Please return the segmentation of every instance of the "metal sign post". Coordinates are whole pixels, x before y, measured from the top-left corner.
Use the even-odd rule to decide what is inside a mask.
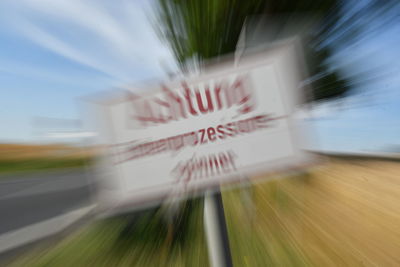
[[[205,195],[204,202],[204,221],[207,243],[208,250],[211,266],[216,267],[231,267],[233,266],[226,223],[221,192],[219,190],[214,192],[212,191],[207,191]]]

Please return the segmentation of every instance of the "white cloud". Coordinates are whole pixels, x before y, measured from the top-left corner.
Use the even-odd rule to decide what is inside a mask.
[[[94,59],[88,57],[83,53],[77,49],[62,41],[56,37],[44,31],[32,24],[21,21],[19,23],[19,28],[21,32],[26,37],[33,42],[49,50],[78,63],[92,68],[96,70],[100,71],[118,79],[122,79],[122,77],[117,70],[113,70]]]
[[[51,51],[76,62],[112,76],[122,82],[128,82],[135,79],[140,79],[144,72],[149,75],[159,76],[164,74],[159,62],[160,60],[167,61],[170,65],[174,65],[172,56],[167,47],[162,45],[156,36],[144,12],[143,7],[131,1],[120,1],[113,3],[112,8],[106,6],[106,2],[99,1],[95,2],[72,0],[23,0],[16,4],[12,24],[17,31],[33,42]],[[75,40],[67,33],[72,31],[77,31],[90,33],[82,40]],[[60,27],[45,27],[47,25]],[[43,27],[43,21],[46,22]]]

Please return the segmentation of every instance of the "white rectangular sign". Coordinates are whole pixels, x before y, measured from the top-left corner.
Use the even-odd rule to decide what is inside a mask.
[[[300,73],[294,45],[285,45],[243,60],[237,67],[220,66],[200,77],[165,83],[150,88],[129,90],[105,105],[99,105],[97,109],[98,125],[103,143],[109,144],[109,156],[106,162],[109,166],[110,174],[103,178],[108,186],[103,193],[111,200],[130,205],[147,204],[151,201],[157,201],[170,194],[192,191],[200,191],[222,183],[236,182],[242,175],[253,175],[268,171],[275,171],[299,166],[305,162],[304,155],[297,145],[298,134],[293,124],[293,114],[298,98],[295,94],[299,90]]]

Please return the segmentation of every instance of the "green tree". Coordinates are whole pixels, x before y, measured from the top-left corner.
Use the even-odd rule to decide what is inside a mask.
[[[312,46],[318,39],[328,31],[329,20],[335,20],[338,16],[339,9],[338,0],[283,0],[279,1],[265,0],[158,0],[158,10],[157,8],[159,31],[162,36],[169,44],[182,71],[186,71],[194,61],[201,66],[206,60],[219,58],[217,57],[234,52],[245,21],[250,16],[264,14],[285,16],[289,19],[291,14],[298,13],[312,14],[326,17],[319,33],[312,36],[308,53],[312,59],[309,63],[309,70],[312,77],[319,77],[313,80],[313,92],[307,93],[309,101],[323,100],[342,96],[349,88],[347,81],[343,79],[334,71],[330,71],[326,62],[331,54],[329,47]]]
[[[370,73],[361,74],[356,77],[340,75],[337,68],[328,63],[334,52],[340,47],[350,46],[362,41],[368,35],[378,34],[388,25],[399,20],[399,12],[400,0],[370,0],[366,1],[322,0],[158,0],[157,10],[158,20],[158,29],[162,36],[169,44],[182,71],[186,71],[194,62],[200,66],[209,59],[217,59],[222,55],[234,52],[243,26],[248,17],[260,14],[283,17],[282,24],[294,14],[307,14],[321,18],[317,29],[309,33],[306,50],[308,67],[312,92],[306,92],[309,101],[320,101],[342,97],[356,84],[368,82],[370,78]]]

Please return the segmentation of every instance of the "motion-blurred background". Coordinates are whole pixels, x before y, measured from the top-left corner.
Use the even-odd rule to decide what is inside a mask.
[[[151,79],[170,79],[198,73],[231,55],[237,59],[295,36],[302,40],[307,77],[298,88],[304,96],[304,104],[298,107],[298,116],[302,125],[312,129],[312,136],[303,148],[314,152],[322,160],[320,165],[275,181],[250,184],[240,189],[223,191],[223,195],[234,266],[400,266],[400,189],[399,170],[400,99],[399,86],[400,1],[394,0],[287,0],[283,1],[263,0],[117,0],[113,1],[43,0],[2,0],[0,4],[0,237],[0,261],[17,266],[205,266],[209,264],[202,219],[202,199],[189,200],[173,210],[163,206],[133,214],[93,221],[94,206],[92,181],[93,163],[102,148],[93,144],[96,133],[87,129],[82,116],[82,96],[133,84],[142,84]]]

